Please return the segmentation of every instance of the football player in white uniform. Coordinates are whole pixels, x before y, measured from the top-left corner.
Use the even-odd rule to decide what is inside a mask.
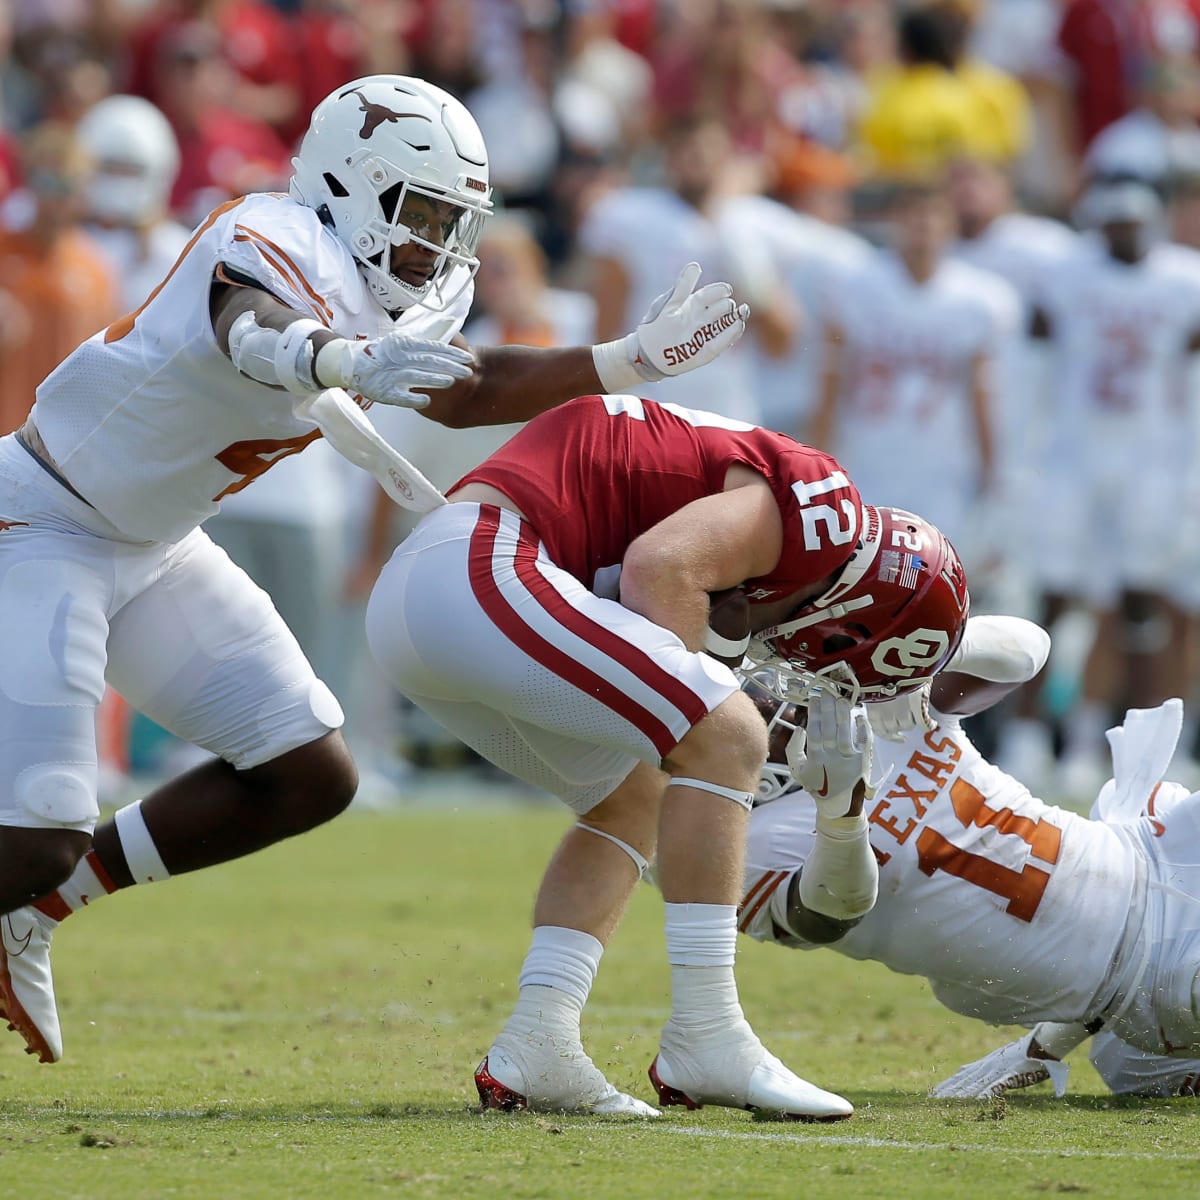
[[[1068,716],[1061,783],[1067,793],[1084,799],[1103,781],[1103,732],[1118,704],[1150,705],[1189,688],[1182,614],[1171,600],[1188,549],[1183,533],[1186,479],[1191,475],[1196,407],[1193,370],[1200,344],[1200,255],[1164,240],[1162,205],[1153,190],[1139,182],[1093,184],[1079,203],[1080,222],[1094,231],[1094,249],[1071,260],[1042,282],[1035,331],[1052,341],[1056,387],[1049,449],[1054,469],[1044,473],[1035,557],[1046,590],[1087,607],[1096,618],[1097,630],[1083,676],[1081,700]]]
[[[998,356],[1019,328],[1020,303],[1012,288],[1002,279],[947,257],[954,217],[944,191],[933,185],[900,186],[892,212],[895,247],[875,254],[863,270],[845,273],[829,298],[826,316],[822,395],[807,439],[839,457],[867,495],[886,496],[892,504],[924,515],[974,558],[963,560],[973,579],[984,558],[978,537],[968,536],[981,508],[995,499],[994,488],[999,481],[996,459],[993,368]]]
[[[1183,705],[1176,699],[1155,710],[1132,710],[1121,728],[1111,731],[1115,779],[1102,789],[1091,820],[1035,799],[1023,785],[982,758],[960,726],[960,717],[982,711],[1041,669],[1050,641],[1041,628],[1017,617],[970,617],[960,648],[932,684],[927,712],[905,707],[906,731],[885,706],[873,710],[877,735],[844,756],[847,814],[833,843],[813,797],[798,785],[783,745],[797,721],[751,676],[746,685],[773,722],[773,766],[765,775],[751,823],[738,928],[756,939],[804,950],[825,944],[853,958],[880,961],[895,971],[926,976],[939,1000],[953,1011],[994,1023],[1033,1026],[1032,1033],[962,1070],[934,1090],[936,1096],[984,1097],[1051,1078],[1062,1094],[1067,1070],[1061,1056],[1100,1029],[1091,1058],[1114,1091],[1190,1095],[1200,1071],[1200,978],[1200,867],[1195,849],[1200,828],[1200,795],[1162,779],[1178,736]],[[854,911],[867,872],[846,875],[840,897],[805,892],[805,866],[833,851],[844,855],[853,829],[878,863],[878,902],[863,916]],[[817,731],[826,768],[838,751]],[[1088,912],[1087,937],[1080,937],[1079,912]]]
[[[474,121],[458,100],[418,79],[374,75],[344,85],[316,107],[295,161],[289,194],[255,194],[221,205],[197,228],[174,266],[139,308],[82,344],[43,382],[27,425],[0,442],[0,915],[0,1010],[42,1062],[57,1060],[62,1047],[49,962],[50,933],[64,916],[110,891],[236,858],[332,818],[351,801],[358,777],[341,735],[342,711],[268,600],[198,528],[222,500],[322,435],[415,507],[437,506],[444,499],[378,436],[353,400],[416,407],[441,423],[466,426],[524,419],[582,392],[618,391],[707,363],[741,335],[746,314],[723,283],[695,289],[700,267],[692,264],[633,334],[604,345],[546,350],[507,346],[472,354],[458,333],[471,303],[479,232],[491,207],[486,150]],[[216,756],[97,825],[94,713],[106,680],[153,720]]]

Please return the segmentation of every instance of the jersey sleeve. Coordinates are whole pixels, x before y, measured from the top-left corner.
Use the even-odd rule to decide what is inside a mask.
[[[283,197],[262,195],[235,209],[218,249],[218,259],[253,278],[278,299],[330,326],[334,318],[334,300],[341,283],[344,260],[339,247],[334,245],[314,212]]]
[[[763,599],[773,599],[785,593],[809,587],[844,567],[863,530],[863,505],[857,489],[836,460],[820,451],[797,443],[794,449],[779,454],[779,471],[770,478],[783,521],[783,555],[770,575],[744,583],[753,603],[756,590],[763,589]]]

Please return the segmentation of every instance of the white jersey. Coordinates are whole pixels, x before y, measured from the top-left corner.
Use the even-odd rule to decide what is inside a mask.
[[[816,404],[821,373],[822,341],[816,334],[827,308],[827,297],[836,291],[844,274],[863,268],[874,253],[869,243],[859,235],[800,212],[764,196],[747,194],[729,198],[720,209],[720,222],[732,239],[749,228],[768,248],[789,294],[802,305],[804,325],[791,352],[774,359],[748,339],[763,425],[799,437]]]
[[[960,533],[964,506],[975,493],[978,474],[978,442],[970,386],[972,364],[979,356],[996,357],[1019,327],[1020,302],[1012,288],[1002,279],[951,260],[943,260],[927,282],[916,283],[902,262],[890,252],[880,252],[864,270],[845,276],[829,304],[831,322],[842,332],[844,352],[836,443],[831,448],[864,493],[889,504],[914,510],[940,526],[953,542]]]
[[[280,194],[255,194],[220,206],[198,227],[178,261],[142,307],[82,344],[38,388],[34,414],[42,439],[68,481],[130,540],[175,542],[217,510],[221,499],[246,487],[279,459],[298,452],[320,435],[314,424],[293,414],[294,396],[239,374],[217,344],[209,316],[209,289],[218,262],[252,276],[275,296],[345,337],[377,337],[394,327],[390,317],[369,292],[347,248],[309,209]],[[449,340],[461,327],[474,293],[468,282],[450,312],[436,314],[419,307],[402,314],[397,323],[415,335]]]
[[[1017,565],[1028,555],[1030,530],[1037,531],[1048,503],[1043,482],[1059,464],[1047,461],[1048,415],[1056,401],[1050,390],[1050,347],[1025,335],[1009,339],[996,367],[996,402],[993,413],[1001,491],[1011,508],[1005,518],[994,522],[993,528],[999,540],[995,549]],[[957,241],[949,251],[953,259],[1004,278],[1016,291],[1022,302],[1022,332],[1027,332],[1042,282],[1079,254],[1094,251],[1089,242],[1061,222],[1022,213],[1008,213],[993,219],[977,237]]]
[[[1055,352],[1057,441],[1066,449],[1073,439],[1085,438],[1094,448],[1115,450],[1115,458],[1127,464],[1138,445],[1166,451],[1179,442],[1178,429],[1187,412],[1189,340],[1200,328],[1200,255],[1181,246],[1159,244],[1139,264],[1125,264],[1102,252],[1085,253],[1064,264],[1043,282],[1039,301],[1049,317]]]
[[[617,259],[628,277],[629,291],[624,319],[630,329],[639,322],[657,296],[674,285],[680,271],[691,260],[703,265],[701,284],[727,278],[736,285],[742,274],[717,224],[667,188],[628,188],[616,189],[598,199],[586,215],[579,234],[580,245],[589,255]],[[683,378],[639,385],[639,395],[714,412],[756,424],[760,413],[754,397],[751,361],[744,339],[700,370]],[[752,254],[754,247],[752,238],[738,248],[739,253]]]
[[[890,773],[888,786],[868,806],[871,844],[879,864],[879,898],[874,909],[831,948],[857,959],[878,960],[897,972],[927,976],[938,999],[956,1012],[1002,1025],[1092,1019],[1112,1000],[1133,938],[1124,936],[1145,908],[1145,882],[1138,883],[1138,858],[1129,840],[1108,826],[1044,804],[1016,781],[983,759],[956,722],[950,719],[932,733],[912,732],[900,743],[876,739],[877,768]],[[740,928],[754,938],[810,948],[776,929],[771,909],[784,906],[790,875],[803,865],[813,845],[816,805],[799,790],[757,808],[751,818]]]
[[[85,230],[112,262],[120,284],[122,305],[127,310],[136,309],[165,277],[188,243],[191,231],[176,221],[164,220],[157,223],[147,232],[89,224]]]
[[[958,240],[949,251],[953,258],[1006,279],[1027,304],[1034,298],[1042,281],[1062,263],[1080,252],[1082,240],[1079,235],[1063,223],[1052,219],[1014,212],[998,216],[975,238]]]

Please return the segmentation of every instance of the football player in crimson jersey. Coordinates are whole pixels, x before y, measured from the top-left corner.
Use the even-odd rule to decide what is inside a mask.
[[[1200,874],[1194,849],[1200,830],[1200,795],[1160,779],[1172,757],[1183,717],[1180,701],[1128,713],[1123,727],[1112,731],[1114,778],[1100,793],[1090,820],[1035,799],[1023,785],[982,758],[960,726],[961,717],[982,711],[1041,670],[1050,642],[1041,627],[1017,618],[985,616],[969,619],[961,646],[932,684],[924,713],[913,704],[907,731],[880,722],[911,697],[869,710],[881,737],[874,739],[874,775],[885,780],[870,799],[854,795],[850,811],[861,811],[879,874],[879,902],[858,919],[830,921],[806,877],[824,849],[818,801],[794,780],[786,746],[800,720],[769,692],[770,673],[751,673],[745,685],[769,719],[772,749],[750,824],[738,928],[755,939],[804,950],[826,945],[856,959],[879,961],[895,971],[926,976],[940,1002],[956,1012],[997,1024],[1026,1025],[1032,1032],[957,1072],[932,1091],[940,1098],[984,1098],[1051,1079],[1061,1096],[1068,1071],[1061,1058],[1093,1033],[1091,1059],[1113,1091],[1149,1095],[1196,1095],[1200,1081],[1200,977]],[[1087,912],[1087,937],[1080,937],[1079,912]]]
[[[739,337],[746,315],[723,283],[695,289],[700,269],[693,263],[632,335],[595,347],[469,349],[458,333],[471,305],[479,230],[491,209],[487,154],[474,119],[454,97],[420,80],[388,75],[349,82],[317,106],[296,158],[290,195],[254,194],[219,207],[197,228],[175,265],[139,308],[82,344],[41,384],[29,422],[0,445],[0,902],[0,1012],[44,1063],[62,1055],[49,958],[50,935],[61,918],[113,890],[230,860],[315,826],[339,813],[355,794],[356,772],[340,732],[343,713],[268,600],[198,528],[227,497],[321,435],[419,506],[444,501],[377,436],[358,409],[375,402],[412,407],[449,426],[523,420],[583,391],[626,388],[705,364]],[[150,718],[216,756],[97,826],[95,711],[106,680]]]
[[[584,396],[535,419],[449,492],[449,504],[426,515],[384,568],[367,609],[368,642],[386,675],[419,706],[491,762],[556,795],[579,815],[541,880],[516,1008],[475,1074],[482,1101],[493,1106],[651,1116],[656,1110],[611,1086],[581,1047],[580,1018],[605,946],[640,875],[655,853],[664,896],[672,1007],[650,1075],[662,1104],[739,1106],[807,1121],[851,1116],[851,1104],[798,1078],[764,1047],[742,1015],[733,972],[738,886],[746,820],[766,751],[766,728],[730,668],[703,651],[707,645],[736,662],[748,648],[832,699],[831,741],[855,740],[850,699],[914,689],[953,653],[966,617],[966,590],[958,558],[938,532],[912,516],[867,507],[834,459],[781,434],[711,414],[621,395]],[[741,587],[747,626],[713,641],[708,631],[710,595]],[[832,646],[822,625],[850,612]],[[856,657],[858,668],[833,671],[841,653]],[[921,603],[891,606],[898,593]],[[815,744],[811,766],[827,760]]]

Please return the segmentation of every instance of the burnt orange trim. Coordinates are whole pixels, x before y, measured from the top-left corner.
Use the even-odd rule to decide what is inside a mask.
[[[308,282],[303,273],[287,253],[265,236],[246,226],[239,224],[235,228],[242,233],[248,235],[250,239],[269,247],[289,268],[294,282],[298,281],[302,288],[330,321],[333,316],[333,310],[325,300]],[[289,272],[275,264],[286,276]],[[246,240],[240,238],[235,235],[235,240]]]
[[[92,850],[84,857],[104,889],[109,895],[119,889],[97,856],[96,852]]]
[[[173,276],[185,258],[195,246],[203,234],[224,214],[242,203],[246,197],[240,197],[216,207],[196,230],[166,276],[151,292],[146,299],[137,309],[113,322],[107,329],[104,336],[105,344],[120,340],[132,331],[137,318],[158,295]]]
[[[752,892],[759,889],[770,879],[770,881],[747,912],[746,907],[750,899],[749,894],[743,904],[744,914],[741,919],[738,927],[740,932],[745,933],[751,923],[763,906],[775,892],[780,884],[788,875],[787,871],[770,872],[761,879]]]
[[[55,891],[33,902],[31,906],[55,922],[60,922],[70,914],[71,910],[69,906],[59,893]]]

